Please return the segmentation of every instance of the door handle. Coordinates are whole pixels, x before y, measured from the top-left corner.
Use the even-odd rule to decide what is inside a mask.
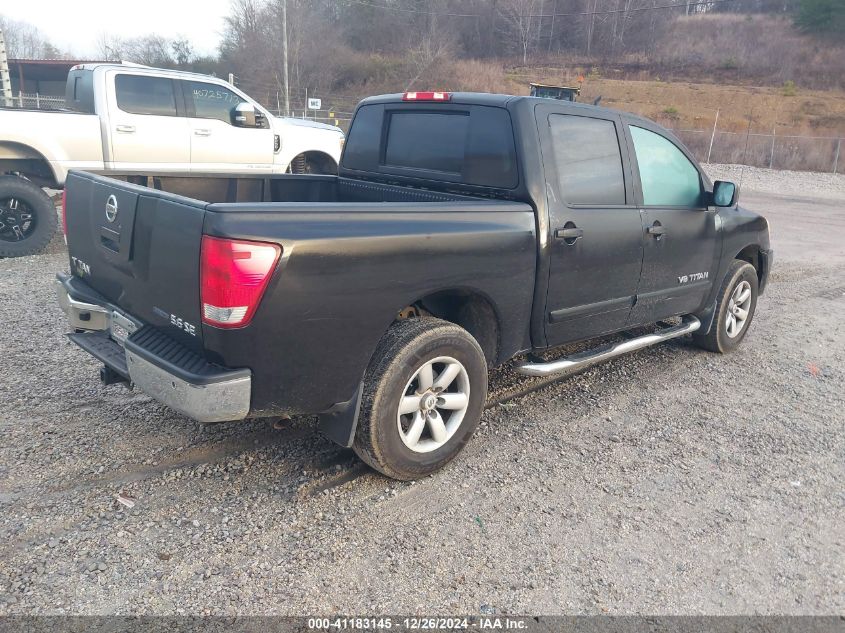
[[[134,133],[136,130],[135,126],[131,125],[117,125],[116,127],[116,131],[122,133]]]
[[[666,233],[666,229],[661,225],[659,223],[655,223],[655,224],[647,228],[647,233],[654,236],[658,238],[662,236]]]
[[[570,228],[556,229],[554,234],[556,239],[573,240],[569,243],[572,243],[579,238],[583,237],[584,230],[576,227],[572,227]]]
[[[209,129],[194,129],[194,134],[198,136],[210,136],[211,134],[211,130]]]

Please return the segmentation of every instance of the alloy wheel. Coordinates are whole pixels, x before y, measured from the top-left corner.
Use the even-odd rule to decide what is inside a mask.
[[[747,280],[742,280],[735,288],[730,297],[726,314],[725,321],[726,333],[731,338],[735,338],[744,328],[749,316],[752,294],[751,284]]]
[[[434,451],[447,443],[459,428],[469,406],[470,382],[466,369],[459,361],[451,357],[441,356],[426,362],[417,370],[407,384],[398,406],[397,423],[400,436],[405,446],[412,451],[422,453]]]

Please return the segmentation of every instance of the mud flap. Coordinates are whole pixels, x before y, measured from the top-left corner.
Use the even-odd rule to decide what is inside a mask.
[[[337,403],[328,410],[318,415],[319,421],[319,429],[324,436],[347,449],[352,446],[357,424],[360,408],[363,386],[363,381],[359,386],[353,398],[345,402]]]
[[[709,333],[715,318],[715,312],[717,303],[715,300],[710,306],[701,312],[695,315],[701,322],[701,325],[696,335],[705,335]]]

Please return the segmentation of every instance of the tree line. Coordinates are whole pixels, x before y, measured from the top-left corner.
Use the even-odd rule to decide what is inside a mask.
[[[179,68],[224,76],[233,73],[239,85],[271,106],[278,98],[283,84],[283,46],[287,35],[289,83],[292,100],[303,101],[304,91],[339,94],[379,86],[406,90],[447,62],[458,60],[508,60],[509,64],[524,65],[574,56],[600,64],[620,62],[627,59],[652,60],[659,56],[703,61],[700,50],[678,51],[696,31],[693,21],[702,16],[774,16],[793,23],[800,30],[841,44],[845,39],[845,0],[232,0],[217,55],[199,56],[186,38],[169,39],[155,34],[130,39],[103,35],[96,42],[96,57],[105,60],[124,60],[157,67]],[[32,25],[0,18],[10,57],[35,58],[65,56]],[[739,62],[730,57],[719,63],[726,68]],[[677,31],[676,41],[667,42],[666,34]],[[732,33],[742,28],[733,22]]]

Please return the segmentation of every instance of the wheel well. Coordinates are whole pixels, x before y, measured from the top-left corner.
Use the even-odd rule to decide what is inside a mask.
[[[436,317],[455,324],[465,329],[477,340],[485,356],[488,366],[492,368],[498,364],[498,355],[500,343],[500,329],[498,316],[491,302],[481,295],[472,291],[455,289],[440,291],[429,295],[399,311],[397,318],[428,315]]]
[[[735,257],[736,259],[748,262],[755,268],[758,277],[758,281],[762,281],[761,277],[762,273],[762,268],[760,260],[760,250],[758,245],[749,245],[742,249]]]
[[[311,169],[306,171],[306,173],[326,174],[332,175],[337,174],[338,168],[337,164],[331,156],[323,152],[317,151],[308,151],[297,155],[291,162],[291,172],[297,173],[294,168],[296,164],[301,164],[302,160],[309,165]]]
[[[56,177],[49,163],[41,153],[29,146],[23,144],[3,141],[0,145],[0,174],[20,174],[42,186],[53,186],[57,184]]]

